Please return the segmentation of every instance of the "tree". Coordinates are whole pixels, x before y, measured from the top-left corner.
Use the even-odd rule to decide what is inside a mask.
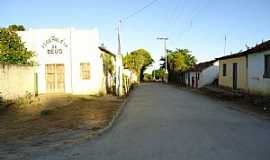
[[[12,24],[14,25],[9,25],[8,28],[9,30],[14,31],[25,31],[25,29],[23,25],[18,25]]]
[[[30,59],[34,56],[33,52],[27,50],[24,45],[20,38],[15,31],[9,29],[3,28],[1,29],[0,30],[0,62],[5,62],[17,64],[28,64],[33,63]]]
[[[112,75],[114,72],[115,68],[113,60],[114,62],[114,57],[104,52],[102,54],[102,58],[105,72],[106,74],[109,73]]]
[[[152,76],[157,80],[163,80],[164,79],[165,71],[164,69],[160,68],[161,69],[153,70],[152,72]]]
[[[148,73],[144,73],[144,81],[152,81],[152,77],[153,79],[152,74]]]
[[[136,72],[138,76],[139,74],[140,76],[140,80],[143,80],[143,74],[147,67],[151,65],[154,61],[151,57],[150,53],[147,50],[143,49],[138,49],[128,54],[123,58],[124,66],[124,67],[132,70]]]
[[[187,49],[177,49],[175,50],[168,50],[167,61],[168,61],[167,66],[167,68],[169,72],[174,71],[184,71],[188,69],[193,66],[196,62],[197,61],[195,57],[189,53],[192,53]],[[163,57],[162,56],[161,61],[163,61],[163,64],[161,64],[161,68],[165,68],[165,58]]]

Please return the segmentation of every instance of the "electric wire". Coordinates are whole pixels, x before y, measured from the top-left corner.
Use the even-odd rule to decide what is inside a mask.
[[[201,7],[200,7],[196,10],[193,12],[193,15],[192,13],[189,19],[190,19],[189,23],[190,22],[189,28],[185,31],[180,34],[180,39],[186,34],[190,32],[192,29],[193,25],[193,21],[197,15],[201,12],[203,12],[201,11],[208,7],[211,0],[207,0],[204,4],[205,5],[201,5]]]
[[[142,12],[146,9],[153,5],[154,4],[160,0],[154,0],[152,1],[141,8],[138,9],[129,15],[121,19],[122,23],[124,21],[126,21],[131,18],[137,15]]]

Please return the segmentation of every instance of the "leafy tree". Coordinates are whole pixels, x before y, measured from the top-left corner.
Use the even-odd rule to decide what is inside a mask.
[[[17,64],[27,64],[34,63],[29,60],[34,56],[33,52],[29,51],[25,48],[24,44],[19,37],[16,32],[9,29],[2,28],[1,30],[0,28],[0,62],[5,62]]]
[[[14,25],[9,25],[8,28],[9,30],[14,31],[25,31],[25,29],[23,25],[18,25],[12,24]]]
[[[174,71],[184,71],[188,69],[195,64],[196,64],[196,59],[193,55],[189,54],[192,53],[187,49],[177,49],[175,50],[168,50],[167,61],[168,61],[167,66],[167,68],[169,72]],[[161,61],[163,61],[163,64],[161,64],[161,68],[165,68],[165,58],[163,57],[162,56]]]
[[[144,73],[144,81],[152,81],[152,74],[148,73]]]
[[[106,77],[105,79],[106,87],[107,92],[113,94],[115,93],[115,88],[114,83],[111,78],[113,78],[109,76],[114,76],[115,74],[115,67],[114,63],[115,57],[114,57],[110,54],[107,53],[103,51],[101,55],[102,55],[103,65],[103,71]]]
[[[164,79],[165,71],[164,69],[160,68],[161,69],[153,70],[152,72],[152,76],[155,77],[156,80]]]
[[[140,75],[140,80],[143,80],[143,74],[147,67],[151,65],[154,61],[151,56],[150,54],[147,50],[143,49],[139,49],[127,54],[123,59],[125,69],[126,68],[130,69],[134,71],[139,75]]]
[[[114,63],[113,61],[114,57],[104,52],[102,54],[102,58],[105,72],[106,74],[108,73],[113,74],[115,69]]]

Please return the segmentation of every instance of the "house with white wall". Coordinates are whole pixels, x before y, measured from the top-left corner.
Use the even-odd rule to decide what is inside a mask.
[[[105,80],[101,52],[99,48],[99,34],[97,29],[87,30],[77,30],[73,28],[64,28],[62,29],[32,29],[25,31],[18,32],[18,33],[28,50],[34,51],[37,65],[37,80],[38,92],[39,94],[46,93],[62,93],[85,94],[95,95],[106,93]]]
[[[270,40],[268,41],[263,43],[255,47],[248,50],[247,49],[248,59],[248,75],[247,79],[248,83],[248,89],[249,93],[254,94],[266,95],[270,95]]]
[[[185,85],[190,86],[193,88],[200,88],[213,83],[218,77],[219,69],[219,64],[217,60],[211,60],[213,61],[203,62],[198,64],[193,66],[193,67],[184,73],[184,79]]]

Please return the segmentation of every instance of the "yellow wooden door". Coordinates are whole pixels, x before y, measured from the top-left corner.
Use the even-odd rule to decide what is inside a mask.
[[[65,84],[64,79],[64,72],[65,74],[64,69],[64,64],[56,64],[56,87],[55,92],[58,92],[63,93],[65,91],[65,87],[64,82]]]
[[[64,64],[46,64],[45,68],[46,72],[46,89],[47,93],[63,93],[65,91],[64,78]]]

